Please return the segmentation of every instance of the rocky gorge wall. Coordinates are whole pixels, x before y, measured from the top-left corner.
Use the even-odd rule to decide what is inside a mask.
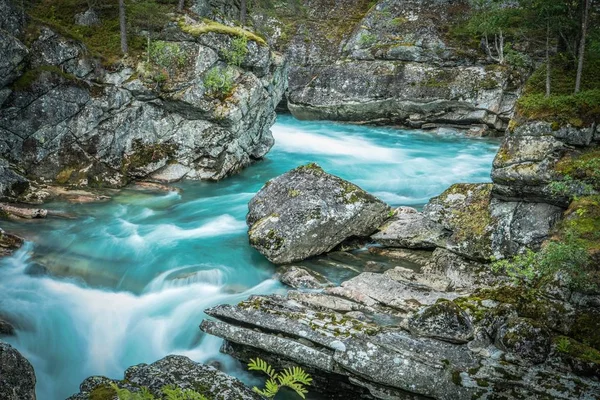
[[[450,22],[468,8],[467,2],[457,1],[423,0],[400,1],[384,0],[375,3],[359,0],[330,1],[326,0],[312,0],[293,7],[294,2],[278,2],[269,13],[259,9],[253,16],[254,26],[276,46],[284,50],[291,64],[287,97],[287,106],[294,116],[301,119],[320,119],[402,125],[413,128],[434,128],[438,126],[453,126],[463,128],[473,128],[473,132],[480,135],[486,132],[503,132],[512,116],[521,85],[519,76],[505,66],[491,64],[463,43],[456,43],[447,33]]]
[[[83,44],[41,24],[27,45],[23,44],[24,22],[18,10],[5,0],[1,4],[7,15],[1,32],[2,76],[0,95],[0,165],[3,177],[2,194],[13,198],[26,191],[28,178],[50,183],[97,187],[118,187],[135,180],[174,181],[184,178],[217,180],[234,173],[265,155],[274,143],[269,129],[275,119],[275,109],[285,89],[287,72],[284,59],[262,43],[248,39],[243,60],[232,69],[233,89],[223,100],[211,95],[203,79],[214,68],[226,68],[227,52],[236,36],[208,31],[196,32],[203,22],[189,17],[167,16],[168,22],[156,40],[173,60],[157,76],[146,61],[130,61],[107,70]]]

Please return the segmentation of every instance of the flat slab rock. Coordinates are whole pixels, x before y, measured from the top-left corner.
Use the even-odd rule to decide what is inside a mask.
[[[391,210],[388,205],[355,185],[338,177],[329,174],[316,164],[309,164],[292,170],[268,182],[250,202],[247,218],[250,244],[274,264],[283,264],[299,261],[331,250],[346,239],[352,237],[366,237],[373,233],[388,217]]]
[[[112,383],[132,391],[137,391],[141,387],[147,387],[153,395],[160,396],[163,386],[174,385],[184,389],[191,389],[197,391],[208,398],[218,400],[229,400],[233,399],[246,400],[258,400],[263,399],[237,379],[206,365],[195,362],[186,357],[171,355],[151,364],[141,364],[127,368],[123,381],[118,381],[99,376],[87,378],[80,386],[80,393],[71,396],[68,400],[92,400],[96,398],[94,395],[104,388],[105,389]]]

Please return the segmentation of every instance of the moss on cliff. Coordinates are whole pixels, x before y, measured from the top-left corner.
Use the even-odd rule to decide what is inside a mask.
[[[213,33],[224,34],[237,37],[242,37],[248,40],[254,41],[261,45],[267,45],[264,39],[256,34],[242,28],[229,26],[213,21],[206,19],[199,24],[191,25],[185,23],[184,19],[180,19],[178,23],[179,26],[182,31],[192,35],[197,36],[209,33]]]

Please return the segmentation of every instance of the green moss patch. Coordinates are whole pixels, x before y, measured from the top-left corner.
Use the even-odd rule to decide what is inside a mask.
[[[254,41],[261,45],[267,46],[266,40],[254,33],[239,27],[228,26],[217,22],[205,19],[201,23],[192,25],[186,24],[184,20],[180,19],[178,24],[182,31],[194,36],[198,36],[209,33],[213,33],[224,34],[236,37],[242,37],[248,40]]]
[[[43,66],[33,69],[29,70],[23,74],[20,78],[13,83],[11,87],[14,91],[23,91],[29,89],[38,79],[42,74],[50,74],[56,77],[71,81],[78,84],[78,80],[74,75],[63,72],[59,67],[47,65],[48,66]]]

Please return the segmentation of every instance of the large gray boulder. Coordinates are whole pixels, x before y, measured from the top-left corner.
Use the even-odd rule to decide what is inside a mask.
[[[249,243],[275,264],[284,264],[302,260],[329,251],[346,239],[354,236],[365,237],[374,232],[389,215],[390,207],[381,201],[350,182],[329,174],[316,164],[309,164],[290,171],[268,182],[249,203],[249,212],[247,216]]]
[[[0,341],[0,399],[5,400],[36,400],[35,390],[36,377],[32,366],[18,351],[11,346]]]
[[[198,392],[208,398],[218,400],[238,399],[243,400],[258,400],[262,398],[237,379],[206,365],[195,362],[186,357],[172,355],[150,364],[141,364],[128,368],[122,381],[113,380],[103,377],[88,377],[80,386],[80,393],[71,396],[69,400],[92,400],[104,397],[98,397],[100,393],[111,392],[110,383],[116,384],[131,391],[137,391],[142,387],[147,387],[154,396],[161,396],[162,387],[173,385],[185,389],[191,389]]]

